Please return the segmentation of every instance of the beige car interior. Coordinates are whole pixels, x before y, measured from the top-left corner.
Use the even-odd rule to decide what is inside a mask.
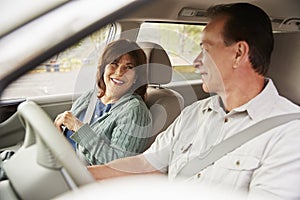
[[[26,130],[24,143],[11,159],[6,162],[4,166],[6,173],[10,180],[1,181],[0,194],[1,199],[17,199],[14,195],[15,190],[22,199],[33,199],[38,197],[40,199],[48,199],[65,192],[94,181],[82,163],[76,158],[76,154],[68,143],[53,125],[52,121],[46,113],[36,104],[31,101],[28,101],[21,104],[18,109],[18,114]],[[149,108],[153,118],[153,127],[154,129],[153,136],[147,147],[151,145],[158,133],[167,128],[170,124],[180,113],[184,104],[182,96],[177,92],[170,89],[164,88],[160,85],[170,82],[172,77],[172,67],[168,55],[162,47],[155,43],[144,42],[139,45],[146,51],[148,64],[149,82],[149,87],[147,91],[147,98],[146,103]],[[52,190],[46,190],[50,183]],[[34,171],[35,175],[25,172]],[[22,170],[19,170],[19,166],[22,166]],[[40,121],[40,124],[34,122]]]
[[[7,180],[1,181],[0,194],[1,199],[18,199],[13,195],[15,191],[22,199],[49,199],[57,195],[70,190],[94,182],[94,180],[81,161],[77,157],[76,153],[65,139],[63,135],[58,132],[52,121],[47,113],[35,103],[31,101],[25,101],[18,108],[18,114],[26,130],[24,142],[19,150],[8,160],[4,163],[3,167],[10,182]],[[51,185],[51,190],[49,189],[49,185]]]
[[[267,76],[271,77],[278,89],[280,94],[286,97],[298,105],[300,105],[300,89],[299,85],[300,77],[300,58],[299,54],[300,50],[300,32],[283,32],[279,33],[275,33],[274,38],[275,42],[271,60],[270,68]]]
[[[53,125],[53,121],[52,117],[56,115],[58,111],[64,110],[70,106],[72,102],[69,95],[58,100],[55,104],[50,106],[47,103],[54,100],[47,98],[44,103],[44,99],[34,100],[25,102],[20,105],[17,113],[12,116],[9,120],[0,125],[0,132],[7,136],[0,139],[14,140],[10,135],[17,132],[21,140],[24,134],[25,128],[25,137],[24,142],[19,150],[8,160],[3,165],[9,180],[0,181],[0,200],[35,199],[50,199],[65,192],[70,191],[87,184],[95,182],[94,180],[77,157],[73,149]],[[151,140],[147,146],[147,148],[152,144],[158,134],[165,130],[175,119],[186,105],[184,101],[185,94],[164,85],[171,82],[173,70],[169,57],[165,50],[158,44],[145,41],[137,43],[144,49],[147,57],[148,73],[148,81],[149,85],[147,91],[146,103],[152,115],[153,125],[153,135]],[[280,93],[295,103],[300,105],[300,58],[299,54],[300,50],[300,31],[293,32],[282,32],[274,34],[275,44],[273,52],[269,71],[267,77],[272,78]],[[177,15],[174,17],[170,15],[169,19],[185,20],[190,23],[199,19],[195,16],[179,16],[179,12],[184,1],[177,2],[178,10],[173,9],[171,14]],[[161,7],[159,13],[157,10],[154,15],[162,15],[161,19],[171,12],[160,12],[167,8]],[[164,1],[164,5],[168,5],[172,6],[168,1]],[[201,87],[200,83],[196,85],[198,91]],[[198,1],[193,1],[195,5],[200,6]],[[11,142],[7,143],[2,142],[7,146],[12,145]],[[142,10],[136,14],[143,16]],[[149,6],[150,10],[156,8],[155,6]],[[211,4],[208,0],[204,2]],[[197,100],[202,99],[197,96]]]
[[[184,106],[184,102],[183,97],[179,93],[174,90],[162,87],[161,85],[171,82],[172,76],[172,66],[169,58],[165,50],[159,45],[154,43],[148,42],[140,42],[139,44],[145,52],[147,57],[148,69],[148,78],[149,86],[147,90],[147,94],[146,103],[152,115],[153,125],[153,134],[152,138],[149,142],[147,147],[149,147],[153,142],[157,135],[168,127],[180,113]]]

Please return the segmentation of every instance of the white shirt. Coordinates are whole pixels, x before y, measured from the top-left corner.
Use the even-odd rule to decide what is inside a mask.
[[[250,101],[244,105],[234,109],[228,113],[225,113],[219,102],[219,97],[215,96],[194,103],[184,109],[180,115],[168,129],[159,135],[153,144],[144,154],[147,161],[157,169],[167,173],[171,180],[175,179],[178,173],[189,161],[223,140],[256,123],[269,117],[283,114],[300,112],[300,107],[294,104],[285,98],[279,95],[272,81],[268,78],[268,83],[262,92]],[[300,120],[295,120],[275,128],[249,141],[240,147],[218,160],[213,164],[192,177],[185,177],[202,183],[225,187],[234,191],[247,191],[249,197],[265,194],[272,198],[276,197],[280,199],[300,199]]]

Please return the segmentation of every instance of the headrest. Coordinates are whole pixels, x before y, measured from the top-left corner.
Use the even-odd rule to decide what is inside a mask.
[[[149,84],[158,84],[156,85],[165,84],[171,82],[172,76],[172,66],[168,55],[164,49],[158,44],[157,44],[150,42],[138,42],[139,46],[145,51],[147,57],[148,69],[148,78]]]
[[[274,48],[271,60],[269,71],[267,75],[269,77],[273,80],[279,91],[279,93],[292,101],[300,106],[300,58],[299,54],[300,50],[300,32],[291,32],[289,33],[285,32],[280,33],[274,33]]]

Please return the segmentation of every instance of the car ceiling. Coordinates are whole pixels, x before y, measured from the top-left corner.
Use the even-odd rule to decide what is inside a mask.
[[[142,9],[138,10],[135,12],[130,14],[127,18],[150,18],[164,20],[168,20],[181,19],[178,15],[179,11],[184,7],[189,8],[194,8],[204,10],[208,8],[209,6],[217,4],[225,3],[244,2],[248,2],[256,5],[260,7],[266,11],[273,20],[273,18],[280,19],[284,19],[292,17],[300,17],[300,0],[241,0],[237,1],[229,0],[161,0],[159,1],[154,1]]]

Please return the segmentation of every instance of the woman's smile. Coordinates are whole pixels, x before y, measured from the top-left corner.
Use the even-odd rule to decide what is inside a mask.
[[[115,78],[111,78],[111,80],[114,84],[118,85],[122,85],[126,82],[125,81]]]

